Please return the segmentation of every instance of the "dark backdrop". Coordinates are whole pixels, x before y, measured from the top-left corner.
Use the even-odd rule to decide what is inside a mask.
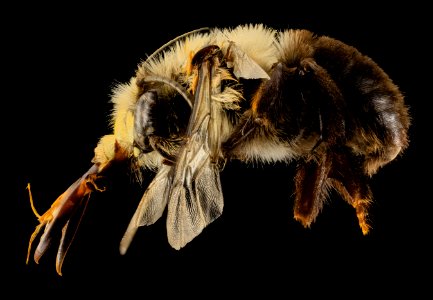
[[[426,9],[415,5],[375,7],[374,3],[333,5],[251,3],[235,9],[230,2],[192,4],[184,2],[174,5],[161,2],[150,5],[142,4],[106,5],[98,7],[21,4],[4,12],[12,17],[3,26],[5,41],[3,48],[9,51],[4,65],[13,64],[6,76],[4,122],[5,141],[2,146],[8,171],[4,190],[13,193],[3,201],[12,204],[12,213],[7,209],[3,214],[8,217],[4,232],[13,234],[13,238],[4,240],[2,247],[13,251],[2,259],[12,265],[12,270],[4,273],[15,293],[24,292],[61,297],[74,293],[132,291],[143,300],[153,293],[163,296],[173,291],[181,296],[222,296],[255,294],[260,291],[289,298],[296,292],[306,296],[314,292],[350,295],[381,293],[421,292],[428,277],[419,275],[430,270],[428,215],[430,164],[425,147],[431,126],[427,123],[429,76],[425,75],[431,55],[426,45]],[[353,209],[333,193],[315,222],[308,230],[292,219],[293,168],[283,165],[255,167],[234,163],[226,166],[221,175],[225,200],[224,213],[180,252],[169,247],[163,218],[152,226],[140,229],[128,253],[122,257],[118,252],[118,244],[145,187],[132,183],[126,173],[118,174],[107,192],[92,197],[86,214],[64,264],[62,278],[55,273],[55,246],[43,256],[39,264],[25,264],[28,240],[37,223],[29,204],[26,186],[30,181],[37,209],[41,214],[74,181],[89,168],[94,148],[100,136],[109,133],[110,91],[114,84],[127,81],[133,74],[139,61],[172,38],[199,27],[232,26],[246,23],[262,23],[275,28],[302,28],[339,39],[355,47],[375,60],[402,90],[411,109],[413,124],[410,130],[411,144],[405,154],[381,170],[371,180],[375,203],[371,206],[372,230],[368,236],[362,236]]]

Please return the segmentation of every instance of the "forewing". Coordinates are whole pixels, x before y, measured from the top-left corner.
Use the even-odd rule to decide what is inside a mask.
[[[193,110],[188,129],[187,142],[181,149],[175,166],[172,171],[173,179],[169,197],[167,221],[167,229],[168,241],[173,248],[180,249],[202,232],[206,226],[221,215],[223,208],[223,198],[220,181],[218,163],[218,153],[220,146],[219,134],[221,118],[215,105],[211,102],[212,88],[213,65],[210,61],[206,61],[199,67],[198,80]]]

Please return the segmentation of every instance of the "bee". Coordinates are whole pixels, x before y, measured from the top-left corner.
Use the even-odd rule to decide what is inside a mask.
[[[308,30],[298,29],[277,30],[261,24],[247,24],[231,28],[203,28],[186,33],[170,41],[138,64],[135,74],[128,82],[116,85],[112,94],[111,134],[101,137],[97,143],[91,167],[60,196],[44,214],[39,215],[34,207],[29,184],[28,189],[32,209],[39,221],[28,243],[27,264],[32,251],[32,244],[39,234],[44,229],[34,253],[34,260],[37,264],[52,242],[60,237],[56,262],[56,272],[60,275],[65,256],[73,240],[91,194],[105,190],[102,178],[109,175],[113,165],[120,163],[128,165],[138,181],[145,172],[153,172],[155,176],[144,192],[120,242],[120,254],[125,254],[139,228],[153,224],[167,211],[166,224],[168,243],[175,249],[179,250],[194,239],[223,212],[224,200],[220,178],[220,173],[226,164],[234,160],[250,163],[270,163],[279,162],[297,164],[294,179],[294,218],[308,229],[321,211],[331,189],[335,190],[354,210],[362,233],[366,235],[370,229],[368,212],[373,196],[368,181],[377,171],[403,153],[409,144],[408,130],[411,123],[409,109],[399,88],[373,60],[353,47],[329,36],[319,36]]]

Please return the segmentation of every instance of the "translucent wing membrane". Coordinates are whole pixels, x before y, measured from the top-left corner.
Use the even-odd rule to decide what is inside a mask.
[[[169,173],[172,167],[167,165],[162,165],[155,177],[146,190],[138,206],[120,243],[120,253],[125,254],[133,239],[139,226],[145,226],[153,224],[161,217],[166,207],[169,196],[168,195],[170,183],[170,178]]]
[[[178,160],[173,171],[173,182],[170,192],[170,199],[168,208],[167,227],[169,243],[176,249],[180,249],[193,239],[211,222],[221,215],[223,208],[223,196],[220,181],[220,175],[217,161],[220,145],[215,145],[220,142],[218,128],[221,128],[221,119],[214,109],[216,104],[212,102],[212,82],[215,68],[213,56],[209,59],[199,63],[198,70],[198,82],[196,90],[194,107],[189,124],[186,145],[181,149]]]

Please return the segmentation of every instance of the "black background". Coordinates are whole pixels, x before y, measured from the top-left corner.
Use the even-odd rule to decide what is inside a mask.
[[[378,7],[373,3],[335,5],[250,3],[235,9],[229,1],[196,4],[184,2],[175,5],[162,2],[147,4],[104,5],[99,7],[82,6],[21,4],[4,10],[9,19],[3,19],[5,66],[13,66],[5,72],[3,124],[4,138],[3,151],[7,169],[3,190],[7,192],[4,202],[12,205],[12,214],[7,207],[3,213],[7,221],[3,229],[7,236],[12,230],[13,238],[3,238],[3,249],[13,251],[2,258],[12,269],[4,269],[6,284],[17,294],[21,292],[60,298],[71,293],[135,292],[144,299],[152,293],[163,296],[173,292],[181,296],[208,296],[253,295],[261,291],[289,298],[295,293],[307,296],[315,292],[343,295],[421,293],[428,282],[431,265],[428,205],[431,200],[429,185],[431,163],[427,152],[431,126],[428,122],[430,87],[428,71],[431,57],[429,53],[426,8],[412,3],[410,7],[397,5]],[[278,29],[301,28],[336,38],[356,47],[376,61],[402,90],[410,107],[413,123],[410,129],[411,145],[403,155],[381,170],[371,180],[375,203],[371,206],[372,232],[366,236],[361,235],[353,209],[333,193],[311,228],[306,229],[293,219],[293,167],[280,165],[251,167],[235,163],[226,166],[221,175],[225,200],[224,213],[181,251],[173,250],[167,242],[164,218],[151,226],[140,229],[126,255],[119,255],[118,244],[145,187],[134,184],[125,172],[114,178],[108,191],[91,198],[87,212],[64,264],[62,278],[55,273],[55,244],[42,258],[39,264],[25,264],[28,240],[37,223],[30,207],[26,186],[30,182],[38,213],[44,212],[63,191],[89,168],[95,145],[100,137],[109,133],[110,92],[115,83],[129,80],[141,60],[168,41],[185,32],[202,27],[231,27],[246,23],[262,23]]]

